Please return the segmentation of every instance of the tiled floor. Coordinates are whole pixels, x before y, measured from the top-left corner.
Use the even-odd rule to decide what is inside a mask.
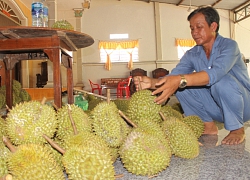
[[[221,140],[229,133],[224,129],[222,124],[219,125],[219,131],[218,135],[204,135],[198,140],[204,145],[200,147],[200,152],[199,156],[194,159],[189,160],[172,156],[170,165],[156,177],[149,179],[152,180],[250,180],[250,122],[245,124],[246,140],[242,144],[236,145],[221,145]],[[117,180],[148,180],[148,177],[141,176],[137,176],[127,172],[127,171],[123,166],[119,158],[115,163],[115,168],[116,174],[123,174],[123,177]]]

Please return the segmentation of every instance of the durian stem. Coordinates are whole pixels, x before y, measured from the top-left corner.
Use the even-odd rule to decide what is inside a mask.
[[[0,177],[0,180],[12,180],[12,175],[8,174],[2,177]]]
[[[75,91],[83,92],[89,94],[93,95],[94,96],[99,97],[103,99],[107,99],[107,97],[103,96],[93,93],[83,90],[81,90],[74,88]]]
[[[52,104],[53,106],[56,110],[57,112],[59,108],[57,106],[54,102]]]
[[[119,174],[114,176],[116,177],[114,178],[120,178],[124,177],[124,174]]]
[[[3,141],[4,143],[12,153],[16,152],[17,149],[16,148],[7,137],[3,136]]]
[[[148,179],[153,178],[158,176],[156,175],[151,175],[153,176],[149,176]]]
[[[159,112],[160,115],[164,122],[165,120],[166,122],[166,118],[162,112]]]
[[[74,135],[77,135],[78,134],[76,126],[72,116],[72,112],[71,114],[72,110],[71,107],[68,103],[68,112],[72,127],[73,127]]]
[[[41,102],[41,104],[43,104],[44,105],[47,99],[48,98],[44,97],[43,98]]]
[[[6,106],[6,108],[9,112],[11,110],[8,106],[7,104]]]
[[[46,135],[44,135],[46,134],[42,135],[44,139],[45,138],[47,141],[48,142],[49,142],[51,146],[57,150],[61,153],[64,154],[65,152],[65,150],[63,149],[58,145],[51,139]]]
[[[121,116],[129,123],[134,127],[137,128],[137,125],[135,124],[128,118],[126,116],[123,112],[119,110],[120,111],[118,111]]]

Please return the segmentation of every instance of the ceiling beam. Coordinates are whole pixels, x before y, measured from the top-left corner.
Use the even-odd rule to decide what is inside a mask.
[[[212,6],[212,7],[216,5],[223,0],[218,0],[210,6]]]
[[[181,0],[175,5],[178,6],[185,0]]]
[[[249,3],[250,3],[250,0],[249,0],[245,2],[231,10],[232,11],[234,11],[239,8]]]

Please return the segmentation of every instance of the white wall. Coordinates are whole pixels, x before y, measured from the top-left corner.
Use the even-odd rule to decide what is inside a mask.
[[[156,47],[157,47],[155,25],[154,2],[148,3],[139,1],[127,0],[118,1],[116,0],[95,0],[91,2],[90,9],[84,10],[82,20],[82,31],[95,39],[95,43],[89,47],[82,49],[82,55],[83,81],[86,90],[90,90],[88,79],[100,83],[100,79],[103,77],[127,77],[130,71],[127,67],[127,63],[113,63],[110,71],[105,70],[103,62],[101,65],[99,56],[98,43],[99,40],[109,40],[109,35],[113,33],[129,33],[129,39],[139,39],[139,63],[134,63],[134,68],[139,67],[148,71],[148,75],[151,76],[151,71],[158,67],[163,67],[170,70],[178,63],[177,53],[177,49],[175,46],[175,38],[182,38],[191,39],[188,20],[186,19],[189,14],[187,11],[188,7],[182,7],[160,3],[159,4],[159,12],[161,35],[162,60],[157,60]],[[249,23],[246,21],[236,25],[236,39],[241,49],[246,57],[250,57],[248,41],[250,37],[249,31],[245,28]],[[220,24],[220,29],[219,33],[223,36],[230,37],[230,29],[229,12],[225,10],[218,10],[221,19]],[[66,11],[64,12],[58,12],[58,19],[66,19],[73,25],[75,25],[74,11]]]

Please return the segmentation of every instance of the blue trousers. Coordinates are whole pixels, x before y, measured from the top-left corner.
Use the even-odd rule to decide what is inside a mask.
[[[196,115],[200,117],[204,122],[210,122],[214,120],[224,123],[225,129],[229,130],[229,131],[238,129],[243,127],[244,122],[250,120],[250,94],[249,90],[244,87],[238,80],[230,75],[228,74],[218,82],[211,86],[193,87],[187,87],[182,90],[177,90],[176,96],[180,103],[186,116],[192,115]]]

